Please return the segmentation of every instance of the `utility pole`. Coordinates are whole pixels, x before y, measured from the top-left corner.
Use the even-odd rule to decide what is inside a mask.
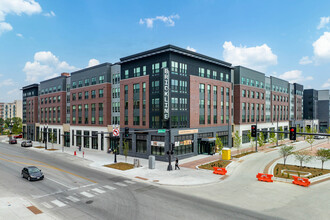
[[[256,152],[258,152],[257,146],[258,134],[257,119],[256,121]]]
[[[278,128],[278,119],[279,117],[277,113],[277,131],[279,131]],[[277,135],[277,141],[276,145],[278,148],[278,139],[279,137],[277,132],[276,137]]]

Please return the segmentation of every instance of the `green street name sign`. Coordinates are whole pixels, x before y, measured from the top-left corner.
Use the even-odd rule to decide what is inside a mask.
[[[166,131],[166,129],[158,129],[158,133],[165,133]]]

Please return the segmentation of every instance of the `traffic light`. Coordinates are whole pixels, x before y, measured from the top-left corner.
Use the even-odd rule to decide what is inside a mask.
[[[129,129],[130,128],[126,127],[125,128],[124,138],[125,136],[126,138],[129,137]]]
[[[290,140],[296,140],[296,127],[290,127]]]
[[[251,125],[251,137],[257,137],[257,126],[255,125]]]

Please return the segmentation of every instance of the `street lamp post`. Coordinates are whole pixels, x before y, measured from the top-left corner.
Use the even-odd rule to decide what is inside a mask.
[[[47,143],[48,139],[47,141],[48,137],[48,124],[46,128],[44,125],[44,134],[45,148],[47,151]]]

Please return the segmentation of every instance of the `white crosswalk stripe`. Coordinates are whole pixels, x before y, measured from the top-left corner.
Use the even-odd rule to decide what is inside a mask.
[[[93,188],[95,189],[91,189],[94,191],[101,194],[104,193],[105,193],[105,191],[98,188]]]
[[[53,208],[54,207],[46,202],[44,202],[40,204],[42,204],[42,205],[49,209]]]
[[[65,198],[73,202],[76,202],[81,201],[77,198],[72,196],[69,196]]]
[[[51,202],[59,207],[63,207],[67,205],[66,204],[58,200],[55,200],[51,201]]]
[[[90,198],[94,197],[94,195],[90,193],[86,192],[81,192],[80,194],[84,195],[86,197]]]
[[[110,190],[115,190],[117,188],[113,187],[109,186],[110,185],[106,185],[102,187],[109,189]]]
[[[113,183],[119,186],[127,186],[127,185],[123,183],[117,182],[118,183]]]
[[[135,182],[128,180],[123,181],[130,184],[135,184]]]

